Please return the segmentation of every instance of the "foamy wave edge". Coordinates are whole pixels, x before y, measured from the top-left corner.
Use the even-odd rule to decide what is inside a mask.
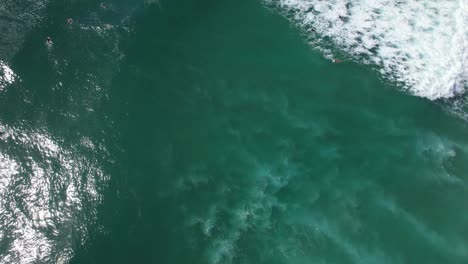
[[[384,77],[412,94],[433,100],[453,97],[464,93],[468,87],[468,2],[463,0],[453,1],[440,1],[434,0],[422,1],[371,0],[264,0],[265,4],[277,10],[300,27],[306,34],[312,46],[322,51],[326,57],[331,57],[338,52],[343,52],[351,59],[358,62],[374,66]]]

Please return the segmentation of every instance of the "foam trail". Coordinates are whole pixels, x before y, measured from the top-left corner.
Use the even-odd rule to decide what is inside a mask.
[[[277,9],[301,27],[310,38],[312,45],[321,50],[330,58],[335,51],[330,44],[349,55],[353,60],[375,66],[383,76],[400,85],[414,95],[425,97],[431,100],[451,97],[464,93],[467,87],[468,79],[468,4],[466,0],[441,1],[437,0],[421,1],[373,0],[264,0],[267,4]]]

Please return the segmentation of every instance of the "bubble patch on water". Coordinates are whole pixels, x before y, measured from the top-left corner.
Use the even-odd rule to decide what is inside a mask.
[[[463,95],[453,98],[446,99],[441,101],[441,104],[444,110],[449,113],[454,115],[466,121],[468,121],[468,94],[463,94]]]
[[[189,170],[176,176],[182,176],[174,181],[172,188],[163,188],[167,195],[179,196],[176,205],[182,208],[184,222],[189,242],[196,253],[203,252],[203,262],[212,263],[413,263],[415,256],[431,249],[432,255],[445,260],[466,260],[467,243],[465,238],[457,232],[464,225],[447,223],[443,216],[448,212],[462,218],[463,213],[446,204],[461,195],[466,198],[466,181],[462,164],[468,155],[468,141],[420,127],[411,117],[391,117],[378,111],[373,112],[363,106],[348,106],[348,112],[359,112],[353,118],[365,120],[366,125],[353,127],[355,134],[348,134],[349,126],[344,122],[330,118],[325,120],[304,115],[303,108],[308,102],[306,97],[297,110],[276,107],[282,99],[273,92],[264,95],[248,90],[249,95],[240,99],[229,93],[229,100],[238,100],[249,105],[275,106],[272,115],[275,121],[224,127],[231,135],[224,145],[227,149],[223,157],[203,160]],[[175,156],[180,150],[174,145],[170,152]],[[399,146],[388,145],[393,139]],[[287,133],[282,130],[281,125],[287,126]],[[266,98],[269,103],[257,103]],[[271,139],[264,143],[263,137]]]
[[[211,206],[206,215],[193,216],[189,222],[188,225],[201,231],[210,241],[205,253],[209,263],[234,263],[235,258],[238,253],[238,245],[243,237],[253,228],[259,232],[268,230],[271,226],[271,216],[274,210],[281,210],[284,206],[276,199],[276,193],[287,184],[291,175],[279,173],[270,167],[257,164],[256,171],[244,187],[245,191],[239,190],[234,191],[227,186],[220,188],[223,193],[223,198],[218,202]],[[233,205],[228,205],[234,201],[230,201],[229,194],[233,194],[239,191],[242,192],[242,199]],[[227,215],[229,219],[222,219]],[[240,186],[232,186],[237,189]]]
[[[468,2],[463,0],[453,1],[442,1],[432,0],[428,1],[364,0],[353,1],[347,0],[264,0],[267,4],[277,9],[301,28],[309,39],[312,46],[322,51],[327,57],[332,58],[338,55],[334,47],[344,52],[352,59],[362,63],[373,65],[386,78],[401,85],[404,89],[415,95],[427,98],[431,100],[453,97],[462,93],[467,89],[468,81]]]
[[[4,89],[7,85],[11,84],[15,81],[16,77],[16,76],[9,66],[0,60],[0,91]]]

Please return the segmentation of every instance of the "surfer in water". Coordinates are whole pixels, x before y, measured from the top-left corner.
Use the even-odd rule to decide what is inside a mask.
[[[52,41],[50,37],[48,35],[46,39],[46,44],[50,46],[51,44],[52,46]]]
[[[105,3],[101,3],[100,7],[101,5],[101,8],[106,9],[107,7]]]
[[[342,61],[343,60],[336,59],[332,59],[332,62],[335,63],[341,63]]]
[[[72,18],[68,18],[67,21],[68,24],[72,24],[73,23],[73,19]]]

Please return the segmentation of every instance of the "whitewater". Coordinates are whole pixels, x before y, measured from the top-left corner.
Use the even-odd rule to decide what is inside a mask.
[[[387,79],[395,83],[412,94],[433,100],[453,97],[464,93],[467,87],[468,73],[468,5],[467,0],[449,1],[443,1],[433,0],[429,1],[365,0],[352,1],[348,0],[266,0],[267,4],[277,9],[300,27],[306,34],[312,46],[322,51],[327,57],[344,56],[348,59],[373,66],[378,71]]]

